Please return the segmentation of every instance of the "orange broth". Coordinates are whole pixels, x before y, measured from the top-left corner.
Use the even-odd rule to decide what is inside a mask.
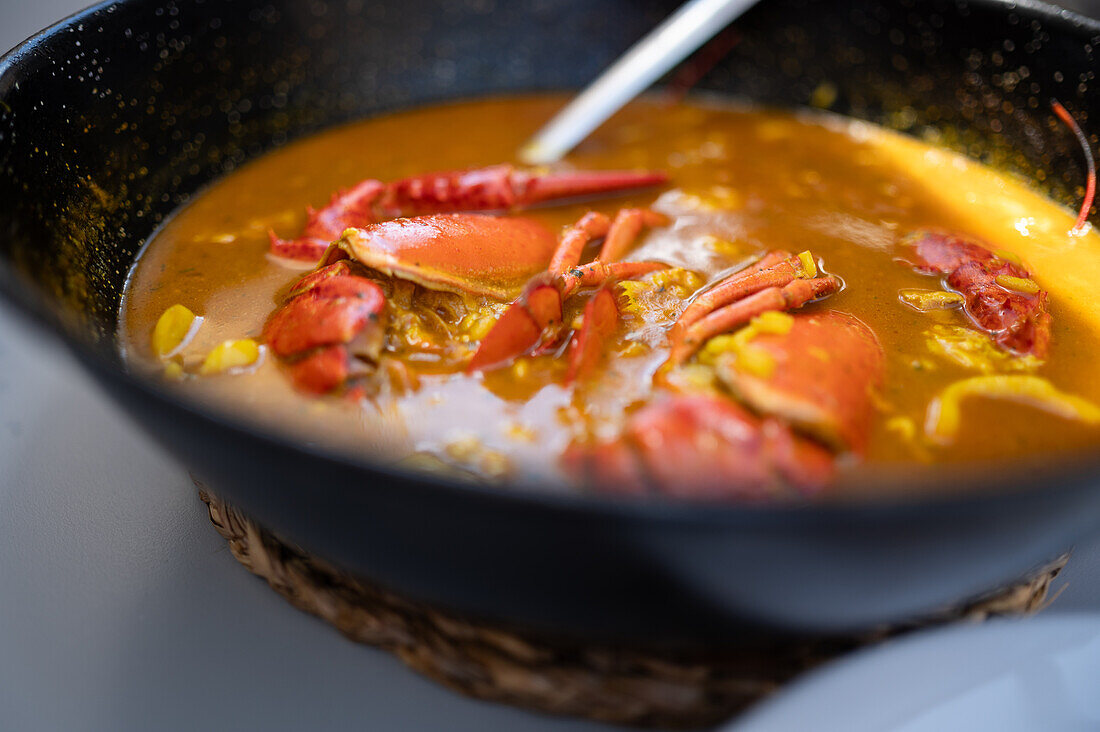
[[[1100,240],[1094,232],[1069,236],[1074,217],[1018,181],[941,149],[868,125],[821,113],[789,113],[707,102],[673,105],[643,99],[627,107],[567,158],[564,165],[581,169],[647,168],[668,171],[671,181],[663,187],[520,212],[558,231],[592,208],[611,215],[621,206],[650,206],[674,218],[674,225],[645,232],[628,259],[655,259],[695,273],[695,287],[713,282],[772,249],[810,250],[824,269],[845,281],[843,291],[805,309],[828,307],[854,314],[874,331],[886,354],[885,386],[875,395],[876,417],[864,461],[844,461],[842,471],[915,463],[1010,459],[1022,454],[1053,453],[1100,445],[1100,429],[1014,401],[972,398],[964,402],[962,429],[951,445],[935,445],[922,434],[929,403],[949,384],[979,373],[931,350],[930,327],[972,328],[961,310],[918,311],[899,302],[899,289],[940,289],[940,278],[919,274],[898,260],[905,235],[928,226],[959,232],[1021,257],[1049,296],[1054,331],[1049,358],[1033,372],[1063,391],[1100,403],[1095,363],[1100,362],[1100,308],[1090,301],[1086,268],[1100,269]],[[609,343],[601,376],[575,387],[563,385],[563,360],[553,354],[519,359],[513,367],[467,377],[461,360],[406,349],[400,355],[420,387],[403,392],[388,388],[363,401],[300,394],[293,389],[282,366],[267,352],[256,366],[234,374],[194,375],[206,354],[223,340],[260,337],[266,320],[302,272],[268,256],[268,229],[289,238],[301,231],[307,205],[323,206],[332,192],[370,176],[385,181],[429,171],[468,168],[513,161],[518,148],[563,102],[556,96],[518,96],[437,106],[378,117],[316,135],[271,153],[216,182],[161,228],[135,266],[125,297],[119,336],[127,360],[136,371],[158,373],[166,367],[149,345],[156,321],[169,306],[180,303],[205,319],[176,360],[188,375],[177,387],[186,393],[289,431],[300,440],[481,480],[563,484],[558,457],[571,440],[615,436],[632,406],[652,396],[652,374],[667,354],[666,330],[682,303],[672,302],[668,319],[628,317]],[[567,323],[584,303],[567,310]]]

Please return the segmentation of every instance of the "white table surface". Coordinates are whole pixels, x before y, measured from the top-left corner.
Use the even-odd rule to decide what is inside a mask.
[[[359,728],[374,730],[513,730],[517,732],[553,732],[609,729],[601,725],[546,717],[465,699],[418,677],[386,654],[352,644],[320,622],[297,611],[237,565],[209,523],[186,472],[143,435],[96,388],[61,347],[31,331],[26,324],[0,306],[0,730],[278,730]],[[1100,612],[1100,537],[1079,549],[1057,586],[1068,585],[1045,615],[1075,611]],[[81,5],[79,0],[0,1],[0,45],[5,48]]]

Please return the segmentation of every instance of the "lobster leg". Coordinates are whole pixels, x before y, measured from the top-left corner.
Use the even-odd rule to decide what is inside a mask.
[[[604,262],[611,262],[618,261],[626,252],[638,237],[644,227],[666,226],[670,222],[666,216],[648,209],[640,208],[625,208],[618,212],[611,226],[597,259]]]
[[[803,270],[800,258],[778,250],[774,250],[769,252],[755,264],[723,280],[717,285],[698,296],[680,316],[676,324],[678,329],[686,329],[696,321],[719,308],[770,287],[782,287],[798,277]]]
[[[603,287],[592,296],[585,307],[582,326],[574,336],[571,344],[569,369],[566,378],[566,383],[570,384],[577,380],[590,378],[600,361],[603,354],[602,345],[614,332],[619,322],[619,311],[614,295],[609,287]]]
[[[609,281],[627,279],[643,276],[652,272],[668,268],[666,264],[658,262],[639,261],[605,263],[595,259],[593,262],[574,268],[562,276],[560,280],[561,284],[562,296],[567,297],[580,287],[594,287]]]
[[[586,214],[564,233],[547,270],[553,275],[560,275],[577,266],[580,260],[584,246],[590,241],[607,235],[611,223],[607,216],[599,212],[591,211]]]
[[[667,181],[667,174],[657,171],[572,171],[552,173],[535,173],[504,164],[469,170],[433,172],[410,177],[390,183],[380,207],[386,216],[409,216],[427,213],[462,211],[503,211],[528,207],[555,200],[586,197],[657,185]]]
[[[560,274],[560,283],[563,300],[580,287],[597,286],[613,279],[628,279],[646,274],[666,267],[666,265],[653,262],[618,262],[620,258],[637,239],[644,227],[668,225],[668,218],[661,214],[644,208],[621,209],[606,232],[606,238],[596,259],[584,266],[573,266]]]
[[[510,180],[516,199],[514,206],[525,207],[552,200],[585,197],[660,185],[668,181],[668,175],[661,171],[621,171],[577,171],[557,173],[535,174],[522,171],[513,171]]]

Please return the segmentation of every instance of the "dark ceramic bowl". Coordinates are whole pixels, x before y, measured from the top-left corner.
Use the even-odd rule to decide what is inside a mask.
[[[0,289],[9,303],[64,340],[105,389],[186,465],[232,502],[304,547],[401,593],[467,614],[570,638],[681,644],[734,644],[772,633],[827,633],[912,616],[987,590],[1047,560],[1100,522],[1100,454],[965,473],[909,475],[907,498],[853,500],[800,507],[679,505],[663,502],[632,503],[464,486],[403,474],[286,441],[233,418],[207,412],[125,371],[114,338],[122,286],[136,256],[160,222],[209,181],[288,141],[339,123],[394,109],[493,92],[577,89],[663,17],[673,4],[651,0],[246,1],[125,0],[97,5],[27,41],[0,61]],[[966,153],[1040,180],[1048,196],[1070,204],[1085,176],[1080,152],[1048,110],[1056,96],[1082,119],[1099,118],[1100,95],[1090,91],[1100,24],[1038,3],[935,0],[922,2],[767,0],[736,24],[744,40],[699,85],[778,106],[803,105],[823,80],[838,85],[835,110],[916,134],[935,128]]]

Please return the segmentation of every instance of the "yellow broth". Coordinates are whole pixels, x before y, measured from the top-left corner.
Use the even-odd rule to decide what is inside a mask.
[[[1095,364],[1100,360],[1100,311],[1089,285],[1100,280],[1100,241],[1094,232],[1070,236],[1074,216],[1018,182],[951,153],[868,125],[818,113],[792,114],[707,102],[673,105],[643,99],[624,109],[565,161],[579,169],[645,168],[667,170],[672,180],[662,188],[522,212],[558,231],[592,208],[611,215],[621,206],[651,206],[676,218],[673,226],[645,233],[629,259],[654,259],[686,268],[711,283],[770,249],[810,250],[827,271],[844,279],[844,291],[808,308],[831,308],[851,313],[872,328],[888,356],[866,466],[981,460],[1060,452],[1100,444],[1100,430],[1012,401],[973,398],[964,403],[962,431],[952,444],[938,447],[924,438],[922,428],[930,401],[950,383],[977,374],[931,352],[926,331],[934,324],[970,327],[961,310],[919,312],[899,302],[900,289],[940,289],[941,282],[897,261],[906,234],[927,227],[957,231],[1021,257],[1049,296],[1054,331],[1049,359],[1035,372],[1066,392],[1100,403]],[[263,324],[302,272],[268,257],[268,228],[287,238],[299,234],[307,205],[324,206],[332,192],[368,177],[391,180],[428,171],[476,167],[512,161],[518,148],[562,103],[558,97],[528,96],[482,100],[403,112],[334,129],[267,155],[215,183],[163,227],[136,264],[124,300],[119,339],[132,369],[156,374],[165,368],[150,347],[154,324],[167,307],[181,303],[206,319],[181,356],[189,372],[224,339],[260,338]],[[421,467],[446,466],[474,479],[539,480],[562,485],[557,456],[572,439],[616,435],[626,410],[652,393],[651,375],[667,353],[662,322],[647,328],[629,319],[611,342],[603,376],[575,389],[562,386],[563,366],[553,355],[520,359],[516,366],[483,376],[465,376],[460,363],[421,358],[406,361],[421,387],[406,394],[385,392],[364,402],[297,394],[271,354],[245,373],[188,377],[179,390],[289,431],[298,439]],[[846,460],[843,471],[861,468]],[[578,298],[566,318],[584,303]]]

